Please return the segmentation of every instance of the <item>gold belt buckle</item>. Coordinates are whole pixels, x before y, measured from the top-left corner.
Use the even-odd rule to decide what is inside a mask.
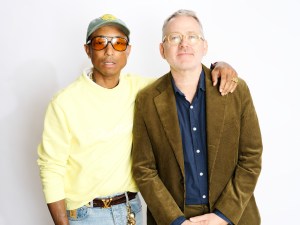
[[[103,203],[104,204],[103,208],[109,208],[112,200],[112,198],[107,198],[109,199],[101,199],[101,200]]]
[[[73,209],[75,210],[69,210],[69,213],[71,214],[69,214],[71,218],[76,219],[77,217],[77,209]]]

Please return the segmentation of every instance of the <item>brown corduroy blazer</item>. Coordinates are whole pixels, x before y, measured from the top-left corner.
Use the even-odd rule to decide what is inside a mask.
[[[210,70],[204,66],[206,85],[206,107],[208,170],[209,200],[209,207],[211,212],[216,208],[235,224],[240,225],[260,225],[260,217],[253,193],[261,170],[262,142],[258,120],[249,90],[245,82],[241,78],[235,92],[222,97],[217,88],[212,86]],[[171,74],[168,73],[146,88],[139,93],[136,100],[133,133],[133,174],[142,195],[147,205],[147,218],[148,224],[168,225],[180,216],[184,216],[183,211],[185,200],[185,183],[184,160],[181,137],[176,107],[176,102],[171,81]]]

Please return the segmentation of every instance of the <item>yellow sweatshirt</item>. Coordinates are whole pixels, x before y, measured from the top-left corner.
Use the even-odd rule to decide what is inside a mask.
[[[53,98],[48,107],[45,118],[44,126],[44,130],[41,143],[38,147],[38,163],[45,196],[47,204],[53,202],[64,199],[66,200],[67,209],[75,209],[80,207],[97,197],[106,196],[122,192],[129,191],[134,192],[138,191],[137,187],[132,177],[131,166],[131,159],[132,133],[134,102],[137,92],[148,84],[153,81],[153,79],[125,74],[120,76],[120,82],[114,89],[107,89],[100,86],[93,82],[87,75],[88,71],[84,71],[82,75],[72,84],[60,92]]]

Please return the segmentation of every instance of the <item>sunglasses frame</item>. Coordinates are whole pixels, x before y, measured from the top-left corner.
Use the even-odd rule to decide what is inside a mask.
[[[128,45],[129,45],[129,39],[124,37],[119,36],[115,36],[111,37],[112,36],[107,36],[99,35],[101,36],[96,36],[88,40],[86,44],[91,46],[93,50],[100,51],[106,48],[107,48],[108,44],[110,43],[114,50],[121,52],[125,51],[126,50]],[[100,38],[98,37],[106,39],[106,43],[105,47],[99,50],[98,49],[94,49],[92,43],[95,38]],[[121,39],[126,40],[126,46],[124,50],[117,50],[114,46],[114,40],[118,40],[116,39]]]

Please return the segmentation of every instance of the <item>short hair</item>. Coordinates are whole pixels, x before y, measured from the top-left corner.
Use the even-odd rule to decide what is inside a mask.
[[[195,12],[191,10],[181,9],[180,9],[169,16],[164,22],[162,29],[162,37],[164,37],[165,33],[165,29],[167,25],[171,19],[180,16],[185,16],[194,18],[198,23],[200,27],[200,31],[203,38],[204,38],[204,34],[202,25],[200,21]]]

